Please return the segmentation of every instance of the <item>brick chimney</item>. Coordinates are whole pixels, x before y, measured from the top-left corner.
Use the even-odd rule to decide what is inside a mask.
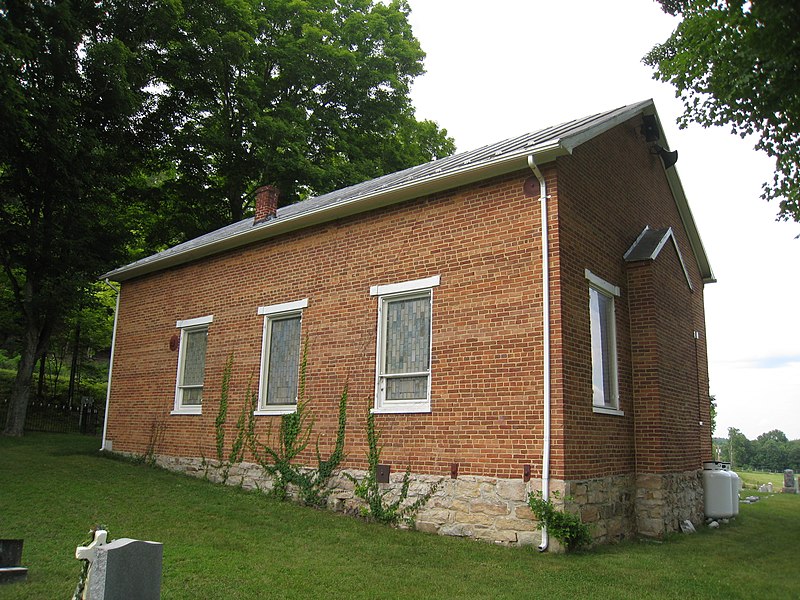
[[[276,215],[279,193],[278,187],[270,185],[266,185],[258,188],[255,192],[256,203],[254,221],[254,225],[275,217]]]

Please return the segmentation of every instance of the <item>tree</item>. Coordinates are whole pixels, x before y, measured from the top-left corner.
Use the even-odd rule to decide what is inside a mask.
[[[154,143],[151,115],[156,115],[157,102],[152,77],[158,38],[174,20],[175,12],[170,0],[133,3],[87,0],[40,2],[33,0],[10,0],[0,5],[0,240],[0,264],[15,307],[21,356],[3,434],[22,436],[33,369],[61,318],[79,304],[87,289],[86,283],[122,259],[135,216],[128,192],[132,176]]]
[[[116,0],[11,0],[0,4],[0,244],[0,299],[10,295],[14,306],[13,325],[21,356],[4,433],[22,435],[34,363],[42,356],[54,329],[88,295],[88,283],[100,273],[130,258],[240,219],[245,214],[254,188],[267,182],[279,186],[285,203],[452,153],[453,141],[431,121],[416,121],[409,97],[410,82],[422,72],[423,53],[408,24],[409,5],[403,0],[384,3],[362,0],[148,0],[134,3]]]
[[[714,395],[709,395],[709,406],[710,424],[710,428],[712,435],[716,428],[717,406],[717,402]]]
[[[667,41],[654,47],[642,60],[655,69],[655,78],[673,84],[684,105],[684,112],[678,121],[683,128],[693,121],[703,126],[726,125],[743,137],[754,133],[758,138],[756,148],[775,158],[776,168],[772,181],[764,184],[763,199],[779,201],[779,219],[800,221],[800,2],[785,0],[658,0],[665,12],[682,17],[682,21]]]
[[[790,468],[794,470],[796,475],[800,470],[800,440],[793,440],[788,443],[787,458],[787,468]]]
[[[772,438],[769,438],[762,442],[755,444],[755,451],[752,463],[757,469],[772,472],[782,472],[787,466],[787,450],[786,445],[779,442]]]
[[[752,444],[744,434],[739,430],[735,428],[729,428],[728,433],[729,444],[728,449],[730,454],[729,458],[734,468],[739,468],[751,465],[752,451]]]
[[[152,196],[153,213],[163,215],[156,224],[154,243],[170,244],[242,219],[251,204],[254,190],[265,183],[280,188],[282,205],[453,153],[453,141],[431,121],[417,121],[409,99],[410,82],[423,72],[423,54],[407,19],[410,10],[405,0],[396,0],[387,4],[365,0],[185,0],[174,43],[164,48],[161,108],[173,131],[163,146],[170,166],[164,170],[160,196]]]
[[[779,472],[787,468],[789,444],[787,437],[782,431],[775,429],[760,435],[752,442],[753,452],[752,465],[760,469],[775,472]]]
[[[756,439],[757,442],[763,444],[770,440],[783,444],[788,442],[787,436],[780,430],[775,429],[768,432],[760,434]]]

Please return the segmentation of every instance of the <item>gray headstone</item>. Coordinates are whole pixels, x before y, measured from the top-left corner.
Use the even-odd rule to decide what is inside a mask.
[[[27,577],[27,568],[21,566],[21,562],[23,543],[23,539],[0,539],[0,584],[20,582],[25,581]]]
[[[794,473],[792,469],[786,469],[784,472],[784,491],[789,491],[790,493],[794,493],[795,484]]]
[[[91,566],[86,596],[87,600],[159,600],[160,596],[162,569],[163,545],[160,543],[122,538],[97,547],[97,555]]]
[[[0,567],[17,567],[21,565],[21,561],[23,545],[23,539],[0,539]]]

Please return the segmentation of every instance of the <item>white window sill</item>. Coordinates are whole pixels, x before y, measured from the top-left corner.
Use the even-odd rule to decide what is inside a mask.
[[[297,405],[277,406],[278,405],[264,409],[258,409],[253,412],[254,416],[274,416],[290,414],[297,412]]]
[[[373,408],[369,411],[373,414],[430,414],[431,410],[430,406],[409,406],[385,406],[378,408]]]
[[[202,415],[202,407],[198,406],[199,407],[184,407],[175,409],[171,411],[170,415]]]
[[[597,406],[593,406],[593,412],[599,414],[603,414],[620,416],[624,416],[624,412],[621,410],[613,408]]]

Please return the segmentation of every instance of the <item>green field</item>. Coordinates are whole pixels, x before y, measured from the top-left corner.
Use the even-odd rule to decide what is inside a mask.
[[[736,471],[737,475],[742,479],[744,489],[749,490],[757,489],[760,485],[772,482],[774,491],[780,492],[783,486],[784,480],[784,473],[773,473],[749,471]]]
[[[310,598],[744,598],[797,598],[796,561],[800,527],[800,496],[772,495],[753,505],[743,505],[738,520],[718,530],[705,530],[694,536],[677,535],[663,542],[631,542],[568,555],[541,554],[532,548],[512,548],[389,528],[348,517],[271,500],[258,493],[251,493],[97,455],[98,440],[66,435],[31,434],[22,439],[0,438],[0,538],[25,538],[23,562],[30,570],[27,583],[0,586],[0,598],[39,599],[70,598],[81,567],[73,552],[91,527],[102,522],[112,535],[164,542],[163,599]]]

